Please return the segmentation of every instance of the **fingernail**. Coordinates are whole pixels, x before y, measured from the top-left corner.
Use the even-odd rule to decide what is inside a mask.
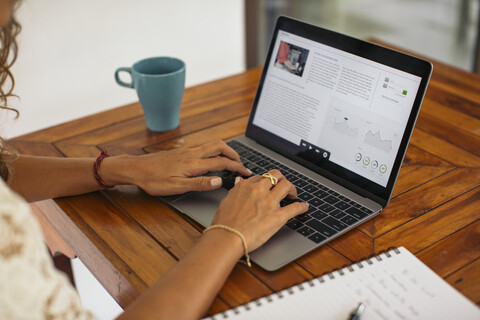
[[[219,177],[215,177],[217,178],[214,178],[210,180],[211,186],[216,187],[217,187],[222,185],[222,179]]]
[[[237,184],[241,179],[240,175],[239,177],[238,175],[235,179],[235,184]]]
[[[253,172],[249,169],[247,167],[247,171],[251,174],[253,174]]]

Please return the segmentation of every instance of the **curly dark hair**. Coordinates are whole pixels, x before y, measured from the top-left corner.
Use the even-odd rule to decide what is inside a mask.
[[[13,76],[10,70],[17,57],[18,48],[16,38],[21,31],[21,27],[12,14],[10,21],[0,29],[0,109],[3,109],[15,112],[17,118],[19,115],[19,111],[8,106],[8,99],[14,96],[13,91],[15,83]],[[11,174],[11,168],[9,163],[16,159],[17,153],[15,149],[6,141],[0,137],[0,177],[6,182]],[[15,11],[18,6],[15,6],[14,12]]]

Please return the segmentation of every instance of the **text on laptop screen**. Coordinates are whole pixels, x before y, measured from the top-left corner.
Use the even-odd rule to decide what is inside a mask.
[[[355,55],[279,30],[266,75],[262,91],[252,123],[298,146],[303,157],[311,161],[330,161],[385,187],[388,181],[415,98],[421,81],[419,77]]]

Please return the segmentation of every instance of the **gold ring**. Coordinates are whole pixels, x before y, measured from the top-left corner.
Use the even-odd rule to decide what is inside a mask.
[[[278,183],[278,179],[276,177],[269,173],[266,173],[262,174],[262,177],[267,178],[269,178],[272,185],[273,186],[274,186]]]

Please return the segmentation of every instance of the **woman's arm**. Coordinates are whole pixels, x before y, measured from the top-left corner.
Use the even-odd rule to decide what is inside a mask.
[[[212,229],[205,233],[184,258],[175,266],[164,275],[125,311],[118,319],[198,319],[204,315],[238,260],[245,253],[242,241],[238,235],[227,230],[221,229]],[[279,183],[273,188],[269,179],[265,179],[259,176],[255,176],[237,183],[220,205],[212,224],[226,225],[240,231],[246,238],[248,251],[255,250],[275,233],[292,217],[308,210],[308,204],[297,202],[281,208],[279,204],[281,200],[287,196],[296,199],[296,190],[281,174],[277,169],[270,172],[279,179]]]
[[[170,195],[182,193],[189,191],[211,190],[221,186],[221,177],[207,177],[201,176],[210,171],[228,170],[237,172],[247,177],[252,173],[243,166],[236,152],[221,141],[215,141],[193,148],[172,150],[138,156],[123,155],[105,158],[101,164],[99,172],[106,185],[134,184],[152,195]],[[25,156],[21,155],[12,164],[14,172],[8,182],[10,187],[30,202],[46,199],[81,194],[101,189],[93,176],[93,170],[94,158],[61,158]]]
[[[225,230],[215,229],[204,234],[195,245],[180,262],[165,274],[124,312],[118,319],[198,319],[207,312],[210,305],[234,267],[244,253],[243,244],[238,236]]]

